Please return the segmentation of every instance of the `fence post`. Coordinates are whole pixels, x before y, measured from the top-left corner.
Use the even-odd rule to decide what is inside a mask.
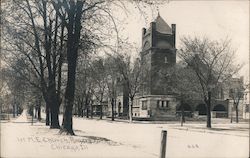
[[[160,154],[160,158],[165,158],[166,152],[166,147],[167,135],[167,131],[166,130],[162,130],[161,135],[161,141]]]

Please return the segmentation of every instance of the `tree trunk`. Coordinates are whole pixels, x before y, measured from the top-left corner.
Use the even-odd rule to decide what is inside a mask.
[[[81,117],[85,116],[84,115],[84,113],[83,102],[81,102]]]
[[[41,98],[42,100],[41,96],[40,96],[37,101],[37,117],[38,121],[41,121]]]
[[[91,104],[91,118],[93,118],[93,106]]]
[[[74,135],[73,129],[72,126],[72,115],[74,100],[75,84],[75,80],[76,64],[76,60],[68,57],[68,74],[67,85],[65,95],[65,109],[63,117],[62,129],[61,132],[66,132],[67,134]]]
[[[133,118],[133,109],[132,111],[133,105],[133,98],[131,98],[131,103],[129,107],[129,121],[131,124],[133,120],[132,116]]]
[[[211,128],[211,93],[209,90],[208,95],[208,99],[206,100],[207,108],[207,128]]]
[[[75,2],[73,1],[69,1],[69,10],[67,11],[68,15],[68,24],[67,31],[68,29],[67,50],[68,71],[67,83],[65,95],[65,109],[63,118],[63,122],[61,132],[65,132],[68,134],[74,135],[73,129],[72,126],[72,113],[74,101],[75,89],[75,81],[76,71],[78,52],[78,47],[80,38],[81,30],[81,19],[82,15],[83,1],[79,1]]]
[[[51,107],[51,124],[50,128],[55,129],[59,129],[60,128],[58,115],[59,113],[59,107],[58,102],[54,100]]]
[[[85,116],[84,115],[84,111],[82,107],[81,113],[81,117]]]
[[[112,121],[114,121],[114,99],[112,97],[111,102],[111,107],[112,105],[111,109],[112,107],[111,111],[112,109],[111,113],[112,117]]]
[[[38,106],[37,104],[35,107],[35,111],[34,118],[37,118],[38,109],[37,105]]]
[[[238,105],[237,104],[235,105],[236,109],[236,123],[240,122],[239,121],[238,114]]]
[[[231,116],[230,123],[233,123],[233,107],[231,107],[230,118]]]
[[[86,95],[85,102],[85,106],[86,114],[86,118],[89,118],[89,108],[88,95]]]
[[[100,119],[102,119],[103,113],[103,106],[101,102],[100,109]]]
[[[89,107],[87,105],[86,112],[86,117],[89,118]]]
[[[41,104],[38,108],[38,112],[37,113],[38,117],[38,121],[41,121]]]
[[[13,105],[13,110],[12,112],[13,114],[14,119],[16,115],[15,116],[16,112],[14,111],[16,111],[15,102]]]
[[[49,126],[50,124],[50,111],[48,103],[46,101],[46,126]]]
[[[49,88],[50,87],[48,90],[48,101],[50,109],[50,116],[51,120],[49,121],[51,121],[50,128],[54,129],[55,128],[59,129],[60,128],[58,115],[59,113],[59,102],[56,92],[55,85],[53,81],[50,81],[51,86],[50,84]]]
[[[77,113],[78,117],[81,117],[81,110],[82,112],[81,107],[80,98],[77,103]]]
[[[184,108],[183,101],[181,101],[181,126],[183,126],[183,124],[185,121],[185,113]]]

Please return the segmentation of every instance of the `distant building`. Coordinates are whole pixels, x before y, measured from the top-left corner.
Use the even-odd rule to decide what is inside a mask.
[[[224,92],[224,98],[228,98],[229,102],[228,107],[228,111],[229,117],[231,117],[235,118],[236,116],[236,105],[238,101],[238,109],[239,117],[240,119],[244,118],[244,115],[247,109],[245,109],[246,107],[246,105],[244,101],[245,97],[245,94],[244,81],[243,77],[239,78],[231,78],[224,86],[224,90],[226,90],[226,92]]]
[[[104,101],[101,103],[97,101],[94,101],[91,106],[92,106],[92,110],[93,116],[100,116],[100,115],[102,111],[102,115],[105,116],[107,115],[108,111],[108,101]]]

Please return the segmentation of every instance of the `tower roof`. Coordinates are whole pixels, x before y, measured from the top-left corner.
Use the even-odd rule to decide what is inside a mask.
[[[156,23],[156,31],[157,31],[164,34],[172,34],[172,29],[170,27],[159,14],[158,15],[154,22]]]

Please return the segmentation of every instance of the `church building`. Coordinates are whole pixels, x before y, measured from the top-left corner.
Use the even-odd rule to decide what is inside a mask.
[[[149,29],[143,28],[142,31],[142,49],[140,54],[142,62],[142,80],[143,80],[139,93],[135,99],[135,103],[133,109],[133,116],[154,119],[159,119],[164,118],[175,117],[176,111],[177,101],[174,94],[171,91],[166,84],[168,84],[165,79],[166,71],[176,64],[176,49],[175,45],[176,41],[176,25],[172,23],[171,27],[165,22],[159,14],[158,14],[157,18],[150,25]]]
[[[132,111],[133,111],[133,118],[155,119],[170,118],[175,118],[176,112],[177,101],[174,94],[172,94],[171,90],[167,88],[166,82],[163,78],[164,71],[167,70],[176,64],[176,50],[175,46],[176,36],[176,25],[172,23],[171,27],[164,21],[159,14],[155,21],[151,22],[149,29],[143,28],[142,31],[142,48],[140,53],[142,62],[142,80],[139,91],[135,97]],[[119,90],[115,109],[116,109],[117,116],[128,116],[128,109],[129,101],[128,94],[123,87],[122,81]]]
[[[162,17],[158,14],[157,18],[151,23],[149,28],[142,28],[142,46],[140,54],[141,58],[142,74],[140,87],[134,99],[132,111],[134,119],[143,120],[176,120],[181,113],[180,106],[180,101],[176,99],[177,95],[171,89],[171,81],[168,81],[168,71],[176,65],[176,25],[172,23],[171,27],[164,21]],[[211,117],[218,117],[229,118],[234,113],[232,109],[233,105],[232,100],[228,94],[230,90],[223,85],[222,90],[216,98],[212,101],[211,110]],[[116,117],[128,117],[130,101],[129,103],[128,91],[121,79],[117,81],[118,85],[117,90],[118,88],[116,103],[115,107]],[[189,117],[202,118],[206,119],[206,106],[203,100],[193,100],[188,103],[185,103],[184,108],[185,115]],[[240,104],[240,117],[242,112]],[[111,105],[109,111],[111,116]]]

